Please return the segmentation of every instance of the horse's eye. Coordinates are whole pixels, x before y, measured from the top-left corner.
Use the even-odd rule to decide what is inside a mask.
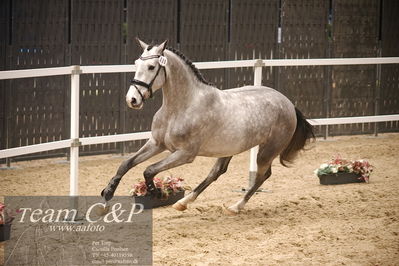
[[[155,68],[155,66],[151,65],[148,67],[148,70],[154,70]]]

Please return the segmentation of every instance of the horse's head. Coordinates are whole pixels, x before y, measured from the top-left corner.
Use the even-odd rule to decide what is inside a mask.
[[[166,80],[166,74],[165,65],[167,64],[167,60],[163,53],[167,44],[167,40],[158,46],[149,45],[145,43],[137,38],[137,40],[143,51],[140,57],[135,61],[136,69],[135,75],[132,81],[126,96],[126,101],[129,107],[135,109],[141,109],[145,100],[152,97],[153,92],[154,92],[162,87]]]

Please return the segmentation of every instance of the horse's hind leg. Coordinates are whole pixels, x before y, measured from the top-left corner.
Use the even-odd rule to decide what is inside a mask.
[[[187,208],[187,204],[193,202],[199,195],[201,193],[213,182],[217,180],[219,176],[220,176],[227,171],[228,166],[232,157],[225,157],[223,158],[219,158],[205,180],[198,185],[193,191],[182,199],[175,203],[173,206],[176,210],[182,211],[186,209]]]
[[[226,209],[227,213],[232,215],[237,214],[243,209],[245,205],[253,195],[259,188],[264,182],[267,179],[271,176],[271,166],[269,166],[268,170],[262,175],[260,175],[258,171],[255,181],[253,185],[248,191],[245,195],[244,198],[235,204],[231,206]]]
[[[245,195],[243,199],[239,201],[235,204],[227,208],[226,210],[228,214],[236,214],[240,212],[248,201],[264,182],[266,180],[272,175],[271,166],[273,160],[276,156],[277,152],[272,147],[263,145],[265,146],[261,146],[258,153],[257,160],[258,171],[257,172],[254,184],[252,186]]]

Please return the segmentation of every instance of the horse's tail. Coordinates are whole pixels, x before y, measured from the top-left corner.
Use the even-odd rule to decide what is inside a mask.
[[[280,155],[280,162],[282,165],[287,167],[286,162],[290,163],[295,158],[299,151],[303,149],[308,139],[316,139],[313,130],[313,126],[309,123],[307,121],[303,114],[296,108],[295,108],[297,120],[296,128],[293,136],[290,142]]]

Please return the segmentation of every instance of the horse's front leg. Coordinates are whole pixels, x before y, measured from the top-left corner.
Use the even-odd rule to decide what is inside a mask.
[[[201,193],[213,182],[217,180],[219,176],[220,176],[226,172],[229,164],[232,157],[225,157],[223,158],[219,158],[205,180],[201,183],[189,194],[182,199],[175,203],[173,206],[176,210],[182,211],[186,209],[187,209],[187,204],[193,202],[199,195]]]
[[[156,145],[155,141],[151,138],[142,148],[131,157],[124,161],[119,167],[115,176],[110,180],[108,185],[102,190],[101,195],[106,202],[111,200],[118,185],[123,176],[133,167],[142,162],[160,153],[166,149],[162,147],[157,145]]]
[[[161,191],[155,187],[153,179],[157,174],[161,172],[187,163],[191,163],[196,157],[196,153],[191,151],[177,150],[164,159],[158,162],[147,167],[144,172],[144,176],[146,183],[148,191],[150,192],[152,196],[161,197]]]

